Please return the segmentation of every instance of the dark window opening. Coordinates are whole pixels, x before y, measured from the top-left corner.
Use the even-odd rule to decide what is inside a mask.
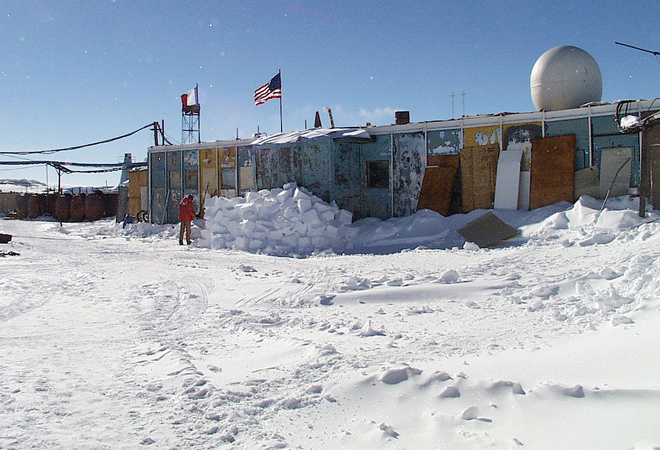
[[[368,161],[366,166],[367,170],[367,188],[389,188],[389,161],[385,160],[380,160],[376,161]]]

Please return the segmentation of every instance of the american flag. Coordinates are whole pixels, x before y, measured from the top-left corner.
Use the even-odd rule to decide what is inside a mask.
[[[264,103],[269,100],[275,98],[282,98],[281,87],[281,74],[279,73],[271,79],[270,82],[262,86],[255,90],[254,97],[254,101],[255,105],[259,105]]]

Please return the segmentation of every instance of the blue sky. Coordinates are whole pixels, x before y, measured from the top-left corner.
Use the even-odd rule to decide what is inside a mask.
[[[452,118],[452,91],[454,116],[534,111],[528,84],[532,66],[543,52],[558,45],[574,45],[588,51],[599,63],[603,77],[603,101],[660,97],[660,59],[654,55],[615,45],[615,40],[660,52],[660,0],[637,2],[605,1],[381,1],[284,1],[63,0],[0,0],[0,81],[2,88],[0,115],[0,148],[4,151],[22,151],[69,147],[123,135],[151,122],[164,120],[166,133],[177,143],[181,140],[180,95],[198,84],[201,104],[201,136],[204,141],[250,137],[258,129],[269,134],[279,132],[279,101],[253,106],[253,92],[282,69],[284,130],[295,130],[313,126],[315,111],[320,111],[324,126],[330,123],[322,108],[332,108],[336,126],[381,125],[393,123],[395,110],[409,110],[412,122]],[[115,143],[47,156],[51,159],[111,163],[121,161],[125,152],[142,161],[154,138],[147,130]],[[63,176],[64,184],[116,185],[119,174]],[[0,178],[26,178],[46,181],[46,168],[10,169],[0,166]],[[50,168],[48,183],[56,184],[56,173]],[[1,155],[0,160],[16,160]],[[25,158],[44,159],[38,155]]]

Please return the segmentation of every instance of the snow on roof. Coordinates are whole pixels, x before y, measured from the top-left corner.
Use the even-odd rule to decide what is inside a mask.
[[[291,143],[320,138],[327,138],[331,139],[344,138],[371,139],[370,135],[366,130],[358,128],[315,128],[313,129],[305,130],[281,133],[276,134],[259,138],[252,142],[252,145],[277,144]]]

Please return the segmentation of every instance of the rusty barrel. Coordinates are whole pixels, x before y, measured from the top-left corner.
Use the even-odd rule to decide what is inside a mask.
[[[105,208],[104,213],[104,217],[111,217],[116,216],[117,212],[118,202],[118,195],[115,191],[115,193],[104,193]]]
[[[42,201],[39,195],[33,194],[28,197],[27,204],[27,217],[31,219],[35,219],[39,217],[42,213],[42,204],[41,206]]]
[[[55,213],[55,208],[57,200],[59,196],[58,194],[50,193],[45,195],[45,200],[43,205],[44,207],[43,213],[54,217]]]
[[[28,215],[27,204],[28,200],[28,196],[27,194],[23,194],[16,197],[16,203],[17,215],[19,219],[25,219]]]
[[[72,197],[69,207],[69,220],[73,222],[82,222],[85,217],[85,194],[77,194]]]
[[[69,205],[70,201],[68,197],[64,195],[60,195],[56,198],[54,216],[57,221],[63,222],[69,220]]]
[[[98,220],[103,217],[104,209],[104,203],[103,194],[98,192],[94,192],[86,196],[85,201],[85,219],[89,221],[94,221]]]

